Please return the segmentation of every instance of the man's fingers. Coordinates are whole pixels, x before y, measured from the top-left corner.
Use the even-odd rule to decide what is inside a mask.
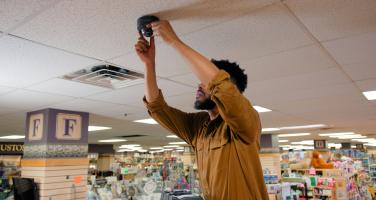
[[[150,39],[150,47],[153,48],[155,47],[155,39],[153,35]]]
[[[149,46],[149,42],[145,40],[138,40],[138,43],[142,44],[146,46]]]
[[[135,47],[136,49],[144,52],[148,50],[148,47],[147,47],[141,43],[139,43],[135,45]]]
[[[142,48],[141,48],[137,45],[135,45],[135,48],[138,53],[139,53],[143,52]]]

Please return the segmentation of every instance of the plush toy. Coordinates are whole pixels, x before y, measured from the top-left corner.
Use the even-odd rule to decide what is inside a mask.
[[[333,169],[334,167],[333,163],[329,163],[325,162],[321,157],[320,159],[320,153],[316,151],[314,151],[312,155],[311,166],[317,169]]]

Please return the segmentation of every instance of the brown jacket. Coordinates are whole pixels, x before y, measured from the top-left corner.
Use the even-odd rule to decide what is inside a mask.
[[[216,119],[210,120],[208,113],[204,112],[194,113],[186,113],[171,107],[167,105],[163,98],[162,94],[153,102],[148,102],[144,99],[145,103],[150,115],[161,125],[184,140],[194,148],[196,152],[199,175],[201,187],[205,200],[268,200],[268,196],[264,182],[263,175],[258,153],[261,128],[259,116],[250,103],[239,91],[234,84],[230,81],[229,76],[225,71],[221,70],[209,84],[208,88],[211,95],[211,99],[216,103],[220,114]]]

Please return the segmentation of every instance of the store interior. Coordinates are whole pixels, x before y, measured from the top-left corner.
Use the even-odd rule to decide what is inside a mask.
[[[200,183],[194,149],[181,139],[166,130],[149,116],[142,100],[144,93],[144,66],[137,56],[134,47],[138,37],[136,22],[138,17],[150,14],[169,20],[181,40],[207,57],[235,61],[243,68],[248,76],[248,86],[244,93],[260,116],[262,127],[260,158],[270,199],[293,200],[313,199],[332,200],[352,200],[375,199],[376,171],[376,0],[330,0],[326,1],[308,0],[212,0],[206,1],[194,0],[116,1],[52,0],[0,1],[0,199],[14,199],[14,177],[22,177],[24,154],[24,145],[27,126],[27,113],[48,108],[89,113],[88,125],[87,175],[74,177],[73,185],[63,186],[45,197],[55,199],[72,198],[69,193],[81,193],[76,199],[105,200],[158,200],[169,196],[185,194],[194,199],[201,195]],[[199,81],[190,70],[187,63],[172,49],[157,37],[156,42],[156,66],[158,83],[168,104],[187,112],[197,112],[193,106]],[[97,71],[110,66],[117,74],[104,75]]]

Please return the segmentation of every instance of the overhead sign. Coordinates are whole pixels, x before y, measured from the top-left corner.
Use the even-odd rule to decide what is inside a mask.
[[[327,147],[326,140],[314,140],[314,149],[318,150],[327,149]]]
[[[23,143],[11,143],[4,142],[0,143],[0,155],[22,155],[24,150],[24,146]]]
[[[43,138],[44,126],[44,113],[37,113],[39,114],[34,114],[29,117],[29,123],[28,136],[29,140],[35,141],[36,140],[40,140]]]
[[[46,109],[40,110],[27,113],[27,119],[25,144],[49,143],[54,144],[66,143],[73,144],[87,144],[88,140],[88,131],[89,113],[73,111],[53,109],[48,108]]]
[[[356,144],[356,149],[360,150],[364,150],[364,145],[362,144]]]
[[[56,119],[56,138],[60,140],[77,140],[81,139],[82,131],[82,118],[81,116],[76,114],[58,113]]]

